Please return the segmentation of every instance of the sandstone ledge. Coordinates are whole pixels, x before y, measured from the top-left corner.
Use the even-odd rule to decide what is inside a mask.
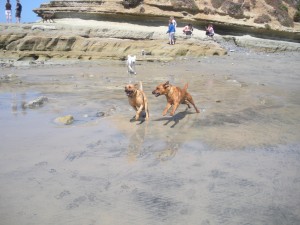
[[[128,24],[125,25],[120,23],[92,21],[84,21],[76,19],[67,19],[65,20],[59,20],[55,23],[50,24],[37,23],[33,24],[7,25],[1,25],[0,50],[1,57],[6,58],[11,58],[22,59],[30,57],[34,59],[68,58],[73,59],[125,59],[128,54],[141,55],[142,50],[148,53],[143,59],[150,60],[172,59],[179,56],[184,56],[195,57],[209,55],[222,55],[226,54],[226,49],[222,48],[218,43],[206,38],[205,41],[205,35],[196,35],[188,40],[178,29],[177,44],[173,46],[168,45],[168,36],[166,33],[167,27],[162,27],[140,26]]]
[[[177,57],[196,57],[212,55],[226,55],[228,50],[222,43],[229,41],[234,41],[237,46],[272,52],[279,51],[299,51],[300,47],[300,43],[296,43],[281,41],[276,41],[254,38],[250,36],[237,37],[233,36],[222,36],[215,34],[217,42],[206,37],[204,31],[195,29],[192,38],[187,39],[181,32],[182,27],[177,27],[177,43],[173,46],[168,45],[168,35],[166,34],[167,26],[148,26],[126,23],[122,23],[103,21],[98,21],[75,19],[62,19],[52,23],[16,24],[1,24],[0,51],[1,58],[10,58],[20,60],[30,59],[35,60],[62,59],[82,59],[86,60],[109,59],[124,60],[128,54],[137,55],[141,55],[142,49],[148,54],[138,59],[151,61],[160,60],[171,60]]]

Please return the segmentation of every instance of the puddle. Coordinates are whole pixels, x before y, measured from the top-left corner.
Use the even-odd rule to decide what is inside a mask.
[[[26,109],[25,104],[30,101],[38,97],[40,93],[34,92],[27,92],[23,93],[0,93],[0,110],[3,117],[5,116],[14,115],[14,116],[21,115],[25,116],[30,109]]]

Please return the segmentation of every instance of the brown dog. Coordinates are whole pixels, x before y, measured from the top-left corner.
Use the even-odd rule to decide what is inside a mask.
[[[125,92],[128,97],[129,104],[133,107],[136,112],[135,119],[136,120],[138,120],[142,111],[144,110],[146,114],[146,120],[148,120],[149,116],[148,106],[148,102],[145,94],[143,91],[142,83],[140,81],[140,88],[138,88],[138,84],[127,84],[125,87]]]
[[[188,84],[185,85],[183,89],[180,88],[169,84],[169,80],[167,82],[163,84],[159,84],[156,88],[152,93],[153,94],[157,97],[161,95],[165,95],[167,100],[167,105],[163,112],[163,116],[165,116],[170,108],[173,106],[172,110],[170,113],[171,116],[173,116],[175,112],[179,105],[180,104],[185,104],[190,108],[189,102],[191,104],[192,104],[198,114],[200,112],[196,106],[195,105],[191,95],[187,92]]]

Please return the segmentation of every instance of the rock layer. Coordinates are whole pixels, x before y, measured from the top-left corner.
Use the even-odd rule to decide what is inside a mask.
[[[292,18],[296,11],[295,4],[285,1],[277,1],[281,2],[277,8],[275,4],[271,4],[264,0],[259,1],[247,0],[242,1],[236,0],[230,1],[226,0],[222,1],[206,0],[163,0],[159,1],[153,0],[146,0],[142,1],[136,0],[112,0],[108,1],[100,0],[53,0],[48,3],[43,4],[38,8],[33,11],[42,17],[45,14],[54,13],[54,17],[58,19],[67,18],[79,18],[89,20],[93,20],[123,22],[127,22],[137,24],[162,26],[166,24],[170,16],[174,16],[179,24],[191,23],[199,29],[203,29],[208,22],[213,22],[216,28],[220,34],[248,34],[255,35],[259,37],[292,40],[300,43],[300,27],[299,23],[293,23]]]
[[[222,48],[218,43],[211,40],[202,41],[196,38],[186,39],[182,35],[178,35],[178,40],[179,44],[173,46],[167,45],[168,39],[168,35],[159,31],[155,32],[151,30],[139,29],[134,30],[130,29],[110,28],[97,26],[98,22],[94,22],[95,27],[73,26],[61,24],[49,25],[17,25],[3,26],[0,39],[0,55],[4,58],[16,58],[21,60],[31,58],[34,60],[39,59],[61,58],[82,59],[125,59],[128,54],[132,54],[141,55],[143,49],[149,54],[143,57],[147,60],[168,60],[180,56],[188,56],[195,57],[203,55],[222,55],[226,54],[226,49]],[[161,29],[165,31],[166,27]]]

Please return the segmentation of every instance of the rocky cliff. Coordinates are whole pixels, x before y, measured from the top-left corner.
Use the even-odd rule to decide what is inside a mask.
[[[55,18],[59,19],[64,18],[76,18],[97,20],[122,21],[139,24],[150,25],[162,25],[166,24],[170,16],[174,16],[180,25],[190,22],[199,29],[203,29],[208,22],[214,22],[217,31],[221,34],[249,34],[261,37],[266,37],[276,39],[281,39],[292,40],[300,42],[300,24],[293,22],[293,17],[297,11],[296,7],[299,1],[291,0],[208,0],[114,0],[53,0],[48,3],[42,4],[39,8],[33,10],[40,16],[49,13],[54,13]]]

